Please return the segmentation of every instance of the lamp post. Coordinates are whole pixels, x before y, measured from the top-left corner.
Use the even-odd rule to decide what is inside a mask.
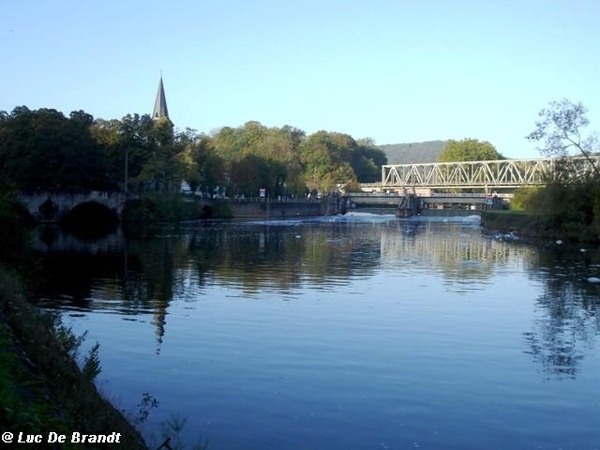
[[[129,150],[130,149],[126,148],[125,153],[125,161],[124,180],[124,188],[125,194],[128,194],[128,158]]]

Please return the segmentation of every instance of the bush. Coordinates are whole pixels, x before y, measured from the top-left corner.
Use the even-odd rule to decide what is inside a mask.
[[[66,435],[70,430],[84,430],[91,434],[121,433],[125,448],[138,449],[146,448],[139,434],[125,419],[122,414],[101,397],[91,381],[101,370],[98,354],[98,345],[93,346],[83,363],[83,370],[79,369],[74,359],[83,338],[73,335],[69,328],[63,325],[59,315],[44,313],[25,300],[21,283],[16,276],[0,269],[0,422],[3,426],[29,433],[42,434],[52,430]],[[85,448],[99,448],[92,445]]]
[[[122,215],[122,223],[124,232],[129,236],[136,237],[151,236],[160,232],[162,224],[186,221],[206,219],[210,218],[216,210],[219,214],[221,210],[216,204],[211,206],[205,205],[193,198],[176,195],[149,195],[137,199],[128,201]]]
[[[25,209],[19,202],[15,193],[11,190],[4,189],[0,185],[0,266],[3,262],[6,266],[18,267],[25,263],[29,240],[29,229],[32,224],[31,218]]]
[[[525,188],[517,191],[511,205],[511,209],[520,209],[542,215],[547,225],[549,236],[584,241],[598,241],[600,236],[600,183],[593,180],[567,184],[558,182],[549,184],[544,187],[534,188]]]
[[[538,191],[542,188],[536,187],[527,187],[518,189],[514,192],[514,196],[510,203],[510,209],[517,211],[532,209],[532,202],[534,202],[535,196],[538,195]]]
[[[155,204],[151,199],[144,197],[145,198],[131,200],[127,202],[122,214],[122,224],[123,230],[126,235],[136,237],[153,235],[157,233],[160,227],[160,214]]]

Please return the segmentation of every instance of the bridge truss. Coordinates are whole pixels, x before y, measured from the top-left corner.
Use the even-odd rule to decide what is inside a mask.
[[[481,188],[492,189],[513,188],[527,186],[543,185],[554,179],[567,176],[568,180],[582,179],[591,176],[595,170],[594,166],[600,167],[600,156],[593,156],[588,159],[584,157],[529,159],[518,159],[439,163],[393,165],[383,165],[382,170],[382,182],[381,187],[440,188]]]

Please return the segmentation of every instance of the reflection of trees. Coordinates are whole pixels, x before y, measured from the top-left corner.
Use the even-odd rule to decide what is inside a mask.
[[[380,254],[379,236],[376,225],[360,225],[341,222],[324,226],[306,223],[292,227],[266,224],[221,224],[205,226],[181,236],[132,241],[114,240],[107,246],[85,244],[64,233],[60,233],[51,246],[40,248],[44,255],[41,274],[43,282],[35,296],[48,299],[44,306],[90,310],[107,309],[129,315],[152,313],[159,347],[164,336],[169,304],[174,299],[196,299],[198,288],[207,282],[238,286],[249,292],[257,293],[266,289],[285,292],[307,284],[330,286],[343,283],[356,274],[370,273],[379,264]],[[368,238],[353,239],[353,233],[367,234]]]
[[[346,282],[358,269],[363,273],[372,271],[377,265],[379,260],[379,244],[376,238],[365,242],[364,238],[354,241],[351,236],[350,223],[337,223],[324,226],[313,224],[305,224],[292,227],[287,226],[263,224],[251,224],[243,226],[226,226],[198,233],[192,239],[189,246],[198,271],[198,279],[203,280],[210,271],[210,277],[216,279],[222,284],[240,285],[249,292],[258,292],[263,289],[288,291],[306,283],[331,285],[337,282]]]
[[[196,301],[203,285],[210,283],[239,288],[252,295],[267,291],[284,293],[309,287],[330,289],[347,283],[354,277],[370,276],[381,264],[400,273],[412,264],[435,268],[450,284],[482,279],[505,267],[521,266],[523,260],[528,262],[530,275],[544,283],[544,294],[537,300],[538,314],[531,331],[525,334],[528,352],[553,376],[574,377],[585,346],[591,344],[600,327],[597,287],[584,280],[594,274],[594,260],[589,253],[570,256],[565,253],[555,254],[549,250],[482,239],[478,229],[455,224],[409,223],[405,221],[365,222],[339,220],[306,222],[246,224],[231,222],[200,226],[183,235],[135,241],[115,241],[105,247],[73,245],[63,235],[45,247],[36,297],[49,299],[62,307],[89,310],[107,309],[129,315],[152,314],[159,347],[164,337],[168,318],[167,311],[172,300]],[[473,283],[474,287],[481,288],[481,283]]]
[[[167,239],[150,240],[146,242],[130,242],[127,246],[123,239],[112,241],[110,246],[99,246],[94,243],[84,243],[65,233],[59,233],[52,246],[45,249],[39,270],[40,280],[34,293],[36,297],[43,299],[42,305],[50,307],[58,305],[63,308],[71,308],[79,310],[98,310],[107,309],[130,315],[152,312],[154,316],[152,323],[156,326],[156,332],[159,346],[163,338],[167,307],[174,294],[174,284],[182,281],[175,272],[175,268],[187,248],[180,242]]]
[[[37,281],[32,285],[33,294],[36,298],[45,299],[50,299],[63,305],[70,305],[78,309],[89,309],[93,297],[96,292],[92,293],[93,280],[100,278],[111,280],[120,275],[115,272],[115,268],[123,264],[120,256],[115,254],[99,254],[95,255],[78,253],[74,254],[60,251],[46,255],[39,264],[36,271]]]
[[[540,249],[538,256],[530,261],[530,276],[544,282],[544,292],[537,300],[537,314],[531,331],[523,334],[528,345],[527,353],[531,354],[535,362],[539,362],[548,374],[558,379],[573,378],[577,375],[579,364],[583,358],[585,347],[593,346],[595,337],[600,330],[599,299],[599,289],[585,280],[598,269],[593,256],[561,252],[554,249]]]
[[[414,263],[437,268],[448,281],[466,281],[491,277],[496,267],[509,265],[515,263],[522,258],[525,253],[531,252],[530,248],[523,246],[516,246],[489,239],[482,239],[480,230],[471,226],[465,226],[458,223],[452,224],[440,224],[434,222],[409,224],[402,222],[397,226],[384,229],[381,235],[381,251],[383,263],[399,265],[400,270],[403,264]],[[427,232],[427,237],[417,235]]]
[[[174,265],[174,251],[173,246],[174,242],[169,239],[159,239],[140,245],[140,241],[134,242],[127,246],[127,251],[136,255],[141,266],[134,271],[128,266],[123,283],[123,300],[130,308],[135,303],[151,308],[153,312],[152,324],[156,327],[156,334],[159,349],[162,343],[165,329],[167,310],[169,303],[173,297],[173,288],[175,280]]]

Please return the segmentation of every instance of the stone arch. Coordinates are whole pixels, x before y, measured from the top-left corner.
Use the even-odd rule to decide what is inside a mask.
[[[207,204],[203,206],[202,206],[200,215],[201,219],[209,219],[213,217],[213,207]]]
[[[115,230],[119,222],[119,216],[117,210],[111,208],[100,202],[94,200],[90,200],[77,204],[64,215],[61,220],[61,224],[73,233],[96,235],[103,235]]]

